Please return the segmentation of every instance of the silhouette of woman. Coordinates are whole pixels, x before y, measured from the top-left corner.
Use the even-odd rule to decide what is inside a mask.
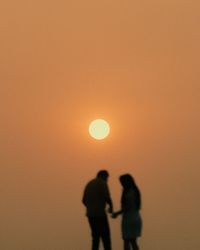
[[[139,247],[137,243],[137,239],[140,235],[141,237],[142,225],[142,220],[140,215],[141,203],[141,195],[139,189],[136,184],[133,178],[130,174],[127,174],[120,176],[119,180],[123,188],[121,199],[121,210],[118,211],[113,213],[112,216],[114,218],[121,214],[122,216],[122,225],[121,223],[122,236],[124,243],[124,250],[139,250]]]

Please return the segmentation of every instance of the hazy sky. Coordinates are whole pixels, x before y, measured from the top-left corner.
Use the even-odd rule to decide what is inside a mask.
[[[200,222],[199,218],[200,204],[199,194],[200,186],[200,135],[199,131],[200,123],[199,109],[200,99],[200,4],[198,0],[147,0],[141,1],[127,0],[87,1],[76,0],[58,1],[36,0],[7,0],[0,3],[0,153],[0,250],[90,250],[90,233],[81,199],[83,188],[87,181],[94,177],[99,169],[106,168],[110,173],[109,184],[115,207],[119,208],[121,188],[118,181],[118,175],[129,172],[133,174],[142,192],[142,215],[144,222],[143,237],[139,240],[143,250],[200,250]],[[111,126],[111,133],[108,139],[100,142],[90,138],[87,129],[90,121],[98,117],[107,119]],[[112,233],[113,250],[121,250],[120,219],[110,221]]]

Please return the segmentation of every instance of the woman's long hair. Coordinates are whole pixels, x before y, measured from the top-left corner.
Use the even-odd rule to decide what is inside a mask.
[[[129,174],[123,174],[125,175],[121,175],[119,179],[122,186],[123,186],[123,190],[121,200],[122,205],[124,205],[125,201],[125,197],[127,192],[131,189],[134,189],[136,196],[136,207],[139,211],[141,208],[141,194],[139,189],[135,182],[133,177]]]

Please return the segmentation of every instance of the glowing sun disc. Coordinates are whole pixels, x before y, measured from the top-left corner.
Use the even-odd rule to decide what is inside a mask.
[[[107,121],[106,121],[102,119],[97,119],[93,121],[92,121],[89,126],[89,132],[91,136],[95,139],[100,140],[104,139],[109,135],[110,131],[110,127]]]

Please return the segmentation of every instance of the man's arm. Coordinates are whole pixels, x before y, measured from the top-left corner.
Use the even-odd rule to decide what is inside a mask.
[[[109,213],[113,213],[113,204],[111,199],[109,200],[107,201],[109,202],[107,202],[109,206],[108,211]]]
[[[109,190],[107,183],[105,186],[105,189],[106,201],[109,206],[108,211],[110,213],[114,212],[113,211],[113,205]]]

